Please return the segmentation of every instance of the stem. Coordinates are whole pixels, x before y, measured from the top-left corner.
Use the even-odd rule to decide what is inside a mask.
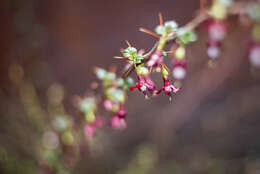
[[[206,9],[205,11],[201,11],[197,16],[183,27],[184,29],[188,30],[192,30],[199,26],[199,25],[205,21],[210,18],[210,16],[207,12]],[[232,6],[227,9],[229,9],[228,13],[232,15],[242,14],[246,13],[244,8],[246,4],[242,2],[234,2]],[[142,63],[146,62],[159,45],[161,44],[160,41],[157,41],[154,45],[150,50],[150,51],[145,54],[144,53],[144,58]],[[165,39],[165,45],[175,40],[176,38],[176,33],[174,32],[170,33],[169,33]],[[127,71],[123,73],[122,77],[125,78],[133,71],[134,67],[133,64]]]

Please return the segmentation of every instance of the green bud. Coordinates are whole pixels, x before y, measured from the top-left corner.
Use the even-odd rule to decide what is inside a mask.
[[[72,131],[67,130],[67,131],[63,133],[61,138],[63,143],[67,145],[69,145],[73,144],[74,140],[74,138],[71,132]]]
[[[138,75],[146,75],[150,72],[149,71],[146,67],[142,66],[138,66],[136,70]]]
[[[169,74],[166,68],[165,67],[164,63],[162,66],[162,75],[163,77],[167,77]]]
[[[96,71],[96,75],[98,79],[103,80],[105,77],[107,72],[103,69],[101,68],[97,68]]]
[[[92,112],[90,111],[95,110],[96,106],[95,103],[95,99],[93,98],[87,98],[83,100],[80,104],[79,108],[81,112],[85,113]]]
[[[88,112],[85,116],[86,121],[89,123],[93,122],[95,120],[95,116],[94,112]]]
[[[180,46],[180,48],[179,46],[175,52],[175,56],[177,59],[181,59],[185,58],[185,56],[186,52],[184,47],[182,46]]]
[[[210,15],[217,19],[221,20],[226,18],[227,16],[227,10],[225,6],[221,3],[218,1],[214,1],[214,3],[209,12]]]

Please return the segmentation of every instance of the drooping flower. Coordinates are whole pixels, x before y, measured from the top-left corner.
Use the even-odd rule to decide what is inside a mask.
[[[251,44],[250,42],[249,53],[249,60],[252,66],[259,67],[260,67],[260,43],[252,42]]]
[[[172,73],[173,77],[177,80],[183,80],[185,78],[186,74],[186,70],[187,64],[185,59],[174,59],[172,62],[174,68],[173,69]]]
[[[163,86],[161,89],[157,91],[157,94],[159,94],[163,91],[166,93],[164,94],[171,96],[172,94],[173,93],[177,93],[179,90],[179,88],[174,86],[175,85],[172,85],[170,81],[168,76],[169,74],[167,70],[165,68],[163,64],[162,69],[162,73],[164,85]]]
[[[96,117],[96,119],[91,123],[85,125],[84,129],[84,133],[86,137],[93,137],[95,135],[96,129],[102,127],[104,124],[104,119],[101,117]]]
[[[126,122],[124,118],[121,118],[117,115],[113,115],[115,116],[112,116],[111,121],[111,126],[115,129],[122,129],[126,128],[127,124],[126,126]]]
[[[137,89],[142,92],[146,97],[147,95],[147,91],[151,92],[152,94],[156,89],[154,82],[150,79],[151,78],[147,75],[148,76],[140,75],[138,77],[138,81],[135,86],[128,88],[132,91],[136,89]]]

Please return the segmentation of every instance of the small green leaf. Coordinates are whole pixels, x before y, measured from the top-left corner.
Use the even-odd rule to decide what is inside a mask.
[[[178,30],[177,33],[177,38],[179,38],[182,42],[183,44],[187,44],[191,42],[193,42],[197,40],[197,35],[192,31],[188,31],[187,29],[183,28],[182,28]]]
[[[155,28],[155,32],[159,35],[163,35],[165,31],[165,27],[160,25],[159,25]]]
[[[101,68],[97,68],[96,73],[97,78],[101,80],[103,80],[105,77],[107,72],[105,72],[107,71]]]
[[[126,85],[129,87],[134,85],[134,81],[131,77],[127,77],[125,80]]]
[[[137,55],[135,58],[135,63],[140,64],[138,63],[142,63],[143,58],[144,59],[142,55]]]
[[[169,32],[173,32],[177,31],[178,25],[175,21],[167,21],[166,23],[165,21],[164,27],[165,25],[165,29]]]
[[[135,57],[135,56],[137,53],[137,49],[133,47],[129,47],[125,49],[123,53],[123,56],[129,58]]]

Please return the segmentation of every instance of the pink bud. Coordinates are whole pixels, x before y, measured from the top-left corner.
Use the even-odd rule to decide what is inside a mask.
[[[104,108],[107,110],[111,110],[113,106],[112,103],[112,101],[108,100],[104,100],[103,105],[104,103]]]
[[[126,124],[125,119],[121,118],[120,118],[116,115],[112,117],[111,120],[111,126],[116,129],[122,129],[126,128]]]
[[[86,125],[84,128],[84,133],[86,137],[93,137],[94,135],[96,130],[95,126],[91,125]]]

